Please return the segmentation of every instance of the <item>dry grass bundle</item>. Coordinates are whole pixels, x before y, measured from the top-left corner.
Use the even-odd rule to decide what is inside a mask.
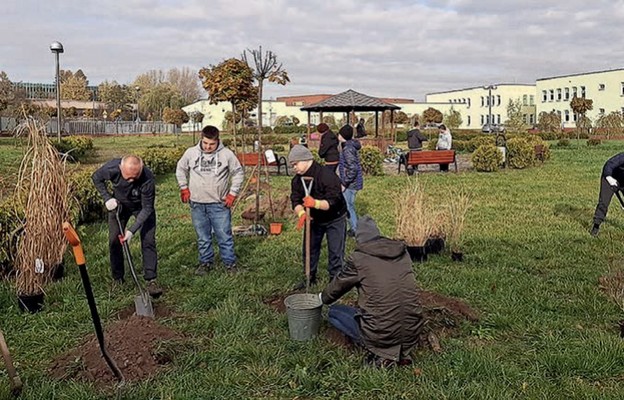
[[[615,270],[608,274],[599,278],[600,289],[604,292],[606,296],[616,303],[621,310],[624,311],[624,269],[619,269]]]
[[[427,239],[430,237],[432,228],[431,219],[431,214],[426,207],[424,190],[418,182],[408,179],[408,183],[403,191],[396,201],[396,238],[403,241],[409,246],[424,246]]]
[[[18,129],[18,135],[28,136],[28,146],[20,166],[16,190],[16,199],[23,206],[25,217],[24,232],[19,244],[15,261],[16,275],[16,283],[18,294],[31,295],[43,292],[43,286],[52,276],[54,268],[61,264],[66,245],[62,230],[62,223],[69,218],[69,186],[64,161],[60,160],[58,153],[48,140],[43,126],[35,120],[28,118]]]
[[[447,241],[452,252],[459,252],[464,228],[466,215],[471,205],[471,198],[462,188],[457,190],[452,190],[448,197],[449,203],[447,206],[447,225],[446,223]]]
[[[448,213],[443,209],[438,210],[431,210],[430,221],[431,228],[430,233],[430,237],[434,238],[438,238],[445,239],[447,235],[448,217]]]

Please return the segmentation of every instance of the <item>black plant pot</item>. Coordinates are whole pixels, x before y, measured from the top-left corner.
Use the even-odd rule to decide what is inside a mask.
[[[413,262],[423,262],[427,261],[427,254],[424,246],[407,246],[407,250],[410,256],[410,257]]]
[[[464,258],[464,256],[463,252],[451,252],[451,256],[452,260],[458,262],[462,262]]]
[[[428,238],[425,244],[425,250],[427,254],[439,254],[443,251],[445,246],[445,242],[443,238]]]
[[[59,281],[63,279],[65,275],[65,272],[64,263],[60,263],[54,268],[52,276],[52,281],[57,282],[55,281]]]
[[[31,313],[35,313],[39,311],[43,308],[44,302],[44,296],[43,292],[38,294],[30,295],[18,295],[18,302],[19,308],[23,311],[27,311]]]
[[[618,324],[619,324],[620,332],[620,337],[623,338],[624,338],[624,320],[620,320]]]

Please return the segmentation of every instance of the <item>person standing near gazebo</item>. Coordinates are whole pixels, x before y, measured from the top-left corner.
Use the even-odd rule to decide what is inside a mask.
[[[318,153],[321,158],[325,161],[325,167],[335,173],[339,162],[339,152],[338,148],[339,142],[337,136],[334,134],[326,123],[322,123],[317,126],[317,130],[321,135]]]

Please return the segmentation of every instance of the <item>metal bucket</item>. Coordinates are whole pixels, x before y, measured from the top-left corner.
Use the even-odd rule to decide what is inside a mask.
[[[290,337],[294,340],[303,341],[308,340],[318,334],[321,322],[321,318],[322,304],[317,294],[293,294],[284,299],[284,303],[286,307]]]

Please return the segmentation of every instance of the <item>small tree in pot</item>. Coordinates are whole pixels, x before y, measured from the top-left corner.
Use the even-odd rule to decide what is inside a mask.
[[[432,229],[430,216],[426,207],[424,190],[420,184],[416,181],[410,181],[408,177],[408,183],[401,195],[397,197],[395,210],[396,232],[396,238],[405,242],[408,246],[408,250],[413,261],[426,261],[427,257],[425,249],[425,244],[431,233]]]

